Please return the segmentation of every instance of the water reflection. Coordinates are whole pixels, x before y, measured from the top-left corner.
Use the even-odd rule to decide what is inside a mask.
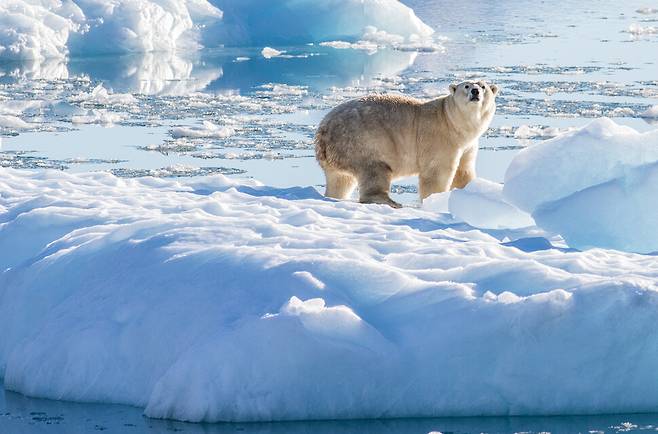
[[[9,80],[23,79],[32,80],[56,80],[69,78],[69,71],[66,62],[61,59],[46,59],[44,60],[35,60],[15,61],[0,63],[0,83]]]
[[[333,86],[345,86],[355,84],[367,84],[375,77],[397,75],[414,63],[417,53],[391,50],[380,50],[375,53],[349,49],[345,50],[316,46],[289,48],[283,57],[267,59],[262,56],[259,49],[225,49],[207,50],[189,55],[182,53],[153,53],[118,56],[102,56],[87,58],[74,58],[68,61],[54,60],[4,63],[0,63],[0,80],[57,80],[75,77],[88,77],[93,81],[102,81],[105,86],[117,92],[151,95],[188,95],[194,92],[216,92],[229,89],[233,90],[248,89],[267,83],[284,83],[322,89]]]
[[[595,432],[628,432],[655,431],[658,421],[658,414],[640,414],[584,416],[538,417],[481,417],[426,419],[405,419],[262,423],[216,424],[194,424],[145,418],[139,408],[117,405],[84,404],[29,398],[19,394],[2,390],[0,384],[0,426],[2,432],[41,433],[65,432],[69,434],[86,433],[98,430],[111,432],[160,433],[179,431],[196,434],[220,434],[240,432],[246,434],[300,434],[304,433],[325,434],[425,434],[434,432],[477,433],[549,432],[554,433]]]

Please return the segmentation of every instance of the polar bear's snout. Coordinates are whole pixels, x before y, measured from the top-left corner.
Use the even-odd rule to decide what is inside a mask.
[[[470,95],[471,93],[470,100],[473,101],[479,101],[480,99],[480,91],[479,86],[478,88],[476,84],[471,90]]]

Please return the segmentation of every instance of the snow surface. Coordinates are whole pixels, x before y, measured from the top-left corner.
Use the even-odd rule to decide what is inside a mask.
[[[431,48],[432,29],[421,21],[410,8],[395,0],[286,0],[282,1],[256,0],[118,0],[109,2],[104,0],[3,0],[0,5],[0,59],[31,59],[64,58],[69,55],[86,55],[104,53],[193,51],[203,45],[212,47],[226,45],[254,46],[268,44],[295,44],[342,39],[353,41],[365,39],[380,45],[410,50]]]
[[[601,249],[579,252],[553,248],[548,240],[526,237],[502,243],[512,232],[490,232],[457,225],[451,217],[413,208],[393,210],[387,206],[329,201],[312,188],[278,189],[219,176],[175,182],[153,178],[121,179],[105,173],[71,174],[55,171],[34,172],[0,169],[0,350],[0,374],[8,389],[47,398],[122,403],[145,407],[146,415],[196,421],[360,418],[410,416],[649,412],[658,406],[656,367],[658,363],[658,262],[654,257]]]
[[[640,133],[630,127],[619,125],[606,117],[594,121],[580,129],[522,150],[512,161],[505,175],[504,196],[506,200],[532,215],[540,227],[554,231],[565,237],[570,246],[578,248],[603,247],[642,252],[658,251],[658,231],[654,228],[658,217],[658,203],[655,199],[658,188],[658,178],[654,176],[655,165],[658,161],[658,130]]]

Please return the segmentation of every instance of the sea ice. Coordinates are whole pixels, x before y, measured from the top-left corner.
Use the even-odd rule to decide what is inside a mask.
[[[193,180],[121,179],[106,173],[69,174],[62,172],[0,169],[0,374],[6,388],[33,396],[80,401],[122,403],[144,407],[147,415],[195,421],[243,421],[440,416],[647,412],[658,406],[657,353],[646,349],[658,347],[658,263],[654,257],[603,249],[566,252],[544,242],[538,251],[521,247],[538,242],[500,241],[513,232],[496,235],[455,224],[451,217],[409,207],[391,212],[390,207],[326,200],[313,188],[278,189],[218,176]],[[655,166],[649,166],[637,176],[656,176]]]
[[[280,51],[276,49],[269,47],[265,47],[261,50],[261,54],[264,58],[269,59],[275,57],[277,57],[286,52],[284,51]]]
[[[216,138],[220,139],[229,137],[235,133],[235,130],[231,127],[217,125],[209,121],[203,121],[201,126],[185,127],[176,127],[171,129],[170,133],[173,138]]]
[[[654,105],[645,111],[640,114],[641,117],[649,119],[658,119],[658,105]]]

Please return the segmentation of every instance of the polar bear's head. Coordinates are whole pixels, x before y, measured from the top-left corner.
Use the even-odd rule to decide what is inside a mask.
[[[495,103],[495,98],[499,90],[495,84],[488,85],[485,81],[467,81],[457,84],[450,84],[450,92],[455,101],[460,107],[481,111],[489,111]]]

